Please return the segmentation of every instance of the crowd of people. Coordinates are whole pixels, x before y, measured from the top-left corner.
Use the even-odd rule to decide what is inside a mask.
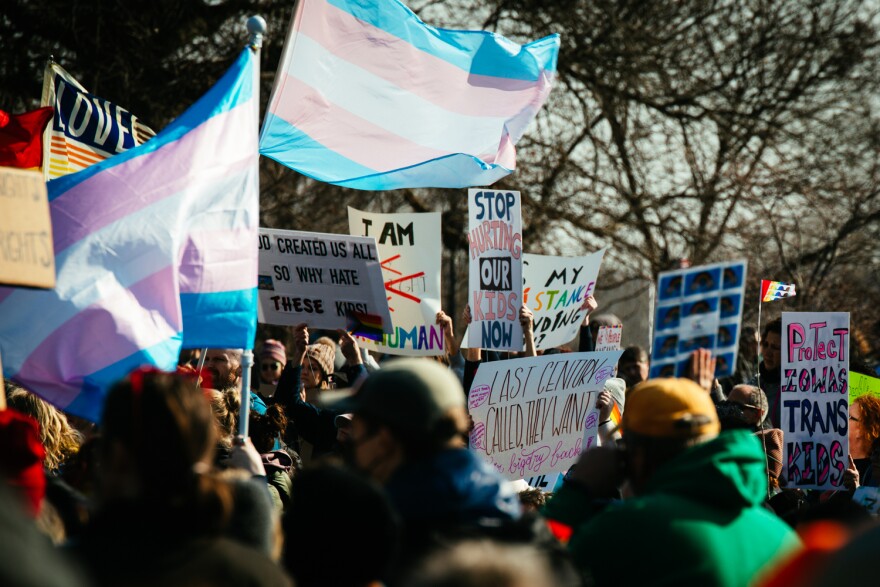
[[[869,395],[856,398],[849,409],[849,465],[841,492],[808,492],[787,486],[782,462],[784,435],[780,427],[780,320],[767,323],[760,333],[746,330],[735,375],[718,382],[709,350],[694,351],[689,378],[648,379],[650,354],[640,347],[627,347],[596,401],[600,420],[597,445],[584,452],[558,487],[548,492],[504,479],[467,444],[472,426],[466,393],[483,362],[536,355],[531,311],[521,308],[525,352],[510,356],[474,348],[458,350],[451,318],[441,311],[436,317],[446,340],[446,356],[426,358],[373,357],[346,331],[316,333],[304,323],[290,329],[288,340],[267,339],[258,345],[251,388],[242,392],[242,350],[185,351],[176,374],[141,367],[110,389],[99,425],[71,417],[9,381],[0,413],[0,585],[197,586],[279,585],[377,587],[648,585],[817,585],[871,583],[880,534],[868,512],[851,498],[858,487],[880,485],[880,400]],[[599,326],[620,325],[617,316],[595,313],[597,302],[588,296],[577,351],[593,351]],[[241,400],[249,402],[247,436],[241,435]],[[623,418],[619,426],[610,418],[615,406]]]

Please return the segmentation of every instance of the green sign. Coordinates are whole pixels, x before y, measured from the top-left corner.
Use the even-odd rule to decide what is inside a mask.
[[[880,397],[880,379],[853,372],[849,372],[849,394],[850,402],[863,395],[868,394]]]

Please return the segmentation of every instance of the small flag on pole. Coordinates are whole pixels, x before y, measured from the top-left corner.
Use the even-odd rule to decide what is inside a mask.
[[[762,280],[761,298],[762,302],[766,302],[775,301],[784,298],[796,296],[795,284],[788,284],[774,281]]]
[[[421,187],[464,187],[490,185],[515,169],[515,146],[549,95],[555,75],[560,40],[557,34],[522,46],[491,32],[438,29],[425,24],[399,0],[312,0],[298,2],[261,132],[260,153],[317,180],[355,189],[380,190]]]

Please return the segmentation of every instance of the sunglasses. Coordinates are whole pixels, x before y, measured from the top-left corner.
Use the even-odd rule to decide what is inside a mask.
[[[261,364],[261,370],[264,371],[274,371],[280,368],[281,364],[278,362],[274,362],[272,363],[265,363]]]

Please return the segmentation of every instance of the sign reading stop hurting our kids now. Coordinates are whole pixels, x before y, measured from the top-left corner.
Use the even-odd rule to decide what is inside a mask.
[[[849,313],[809,313],[782,313],[782,348],[780,398],[782,403],[781,421],[785,438],[784,449],[784,472],[789,488],[826,489],[838,489],[842,486],[843,476],[848,464],[848,381],[850,330]]]
[[[468,347],[517,351],[521,351],[523,347],[523,334],[518,315],[523,302],[521,201],[519,192],[470,189],[468,194],[469,204],[469,300],[472,322],[468,329]]]

